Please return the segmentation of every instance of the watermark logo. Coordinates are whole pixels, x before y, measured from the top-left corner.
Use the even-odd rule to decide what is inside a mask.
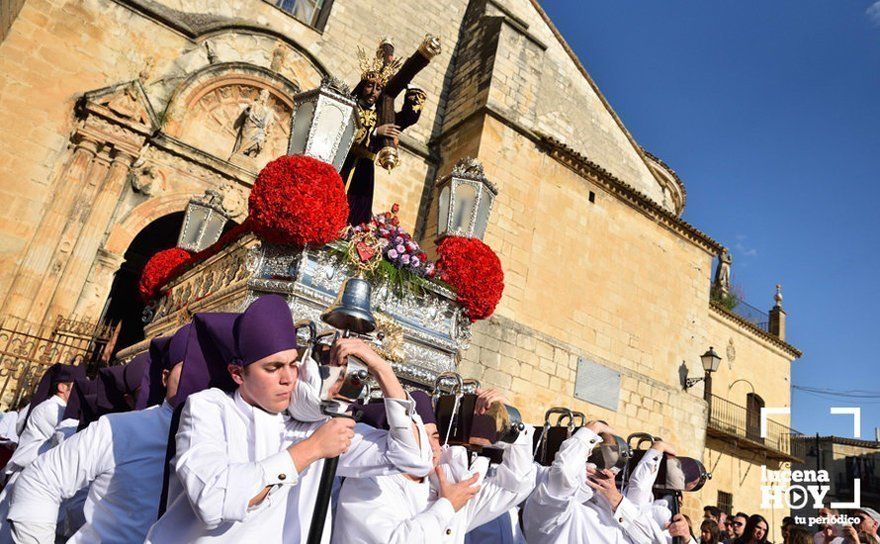
[[[761,508],[788,508],[796,510],[806,508],[822,509],[824,500],[831,488],[830,474],[825,470],[792,470],[789,463],[785,468],[778,470],[768,470],[766,465],[762,466]],[[831,415],[851,415],[853,419],[853,438],[860,438],[860,407],[830,407]],[[760,437],[767,438],[767,415],[790,415],[790,407],[775,407],[773,408],[761,408],[760,419]],[[853,502],[831,502],[830,507],[834,509],[860,509],[860,478],[854,478],[852,487],[853,491]],[[809,525],[824,523],[847,523],[847,520],[827,521],[828,516],[809,518]]]

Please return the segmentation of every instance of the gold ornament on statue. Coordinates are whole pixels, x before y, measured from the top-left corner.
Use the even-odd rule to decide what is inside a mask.
[[[402,362],[404,359],[404,339],[403,328],[393,318],[382,313],[375,313],[376,328],[374,332],[375,340],[372,342],[377,353],[386,360],[393,362]]]

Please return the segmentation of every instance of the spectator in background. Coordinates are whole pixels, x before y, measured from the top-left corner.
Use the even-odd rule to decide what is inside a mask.
[[[787,531],[788,544],[812,544],[813,540],[811,533],[804,527],[796,525],[789,525],[788,532]]]
[[[790,529],[795,526],[794,520],[791,516],[787,516],[783,518],[781,528],[781,533],[783,540],[783,544],[789,544],[790,539],[789,536]]]
[[[836,537],[841,536],[838,528],[836,525],[829,523],[824,523],[820,525],[820,529],[813,535],[813,540],[814,544],[830,544]],[[821,517],[830,517],[838,515],[837,511],[828,507],[824,507],[819,510],[818,515]]]
[[[721,513],[720,509],[716,506],[706,506],[703,508],[704,514],[704,519],[713,519],[720,527],[720,521]]]
[[[718,524],[709,518],[705,518],[702,522],[700,528],[700,544],[720,544],[721,540],[721,532]]]
[[[765,518],[758,514],[749,515],[744,531],[743,536],[739,538],[734,542],[737,544],[765,544],[768,542],[767,538],[769,529],[769,525]]]
[[[748,522],[749,518],[748,514],[741,512],[739,512],[733,517],[732,528],[733,533],[731,539],[733,541],[741,539],[745,533],[745,528]]]

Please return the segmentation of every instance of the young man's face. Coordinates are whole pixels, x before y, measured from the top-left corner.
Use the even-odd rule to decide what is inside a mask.
[[[433,466],[437,466],[439,462],[439,458],[442,451],[441,446],[439,432],[436,424],[430,423],[424,425],[433,454]]]
[[[293,389],[297,380],[299,371],[296,348],[272,354],[244,367],[237,365],[229,365],[229,371],[235,383],[239,385],[239,391],[245,401],[252,405],[257,406],[270,413],[279,413],[288,407]]]

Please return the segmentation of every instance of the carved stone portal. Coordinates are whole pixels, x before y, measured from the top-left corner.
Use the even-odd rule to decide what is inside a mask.
[[[231,83],[212,89],[203,95],[188,109],[179,138],[189,144],[218,157],[229,158],[241,166],[256,172],[273,159],[286,153],[291,112],[290,107],[270,90],[247,84]]]

